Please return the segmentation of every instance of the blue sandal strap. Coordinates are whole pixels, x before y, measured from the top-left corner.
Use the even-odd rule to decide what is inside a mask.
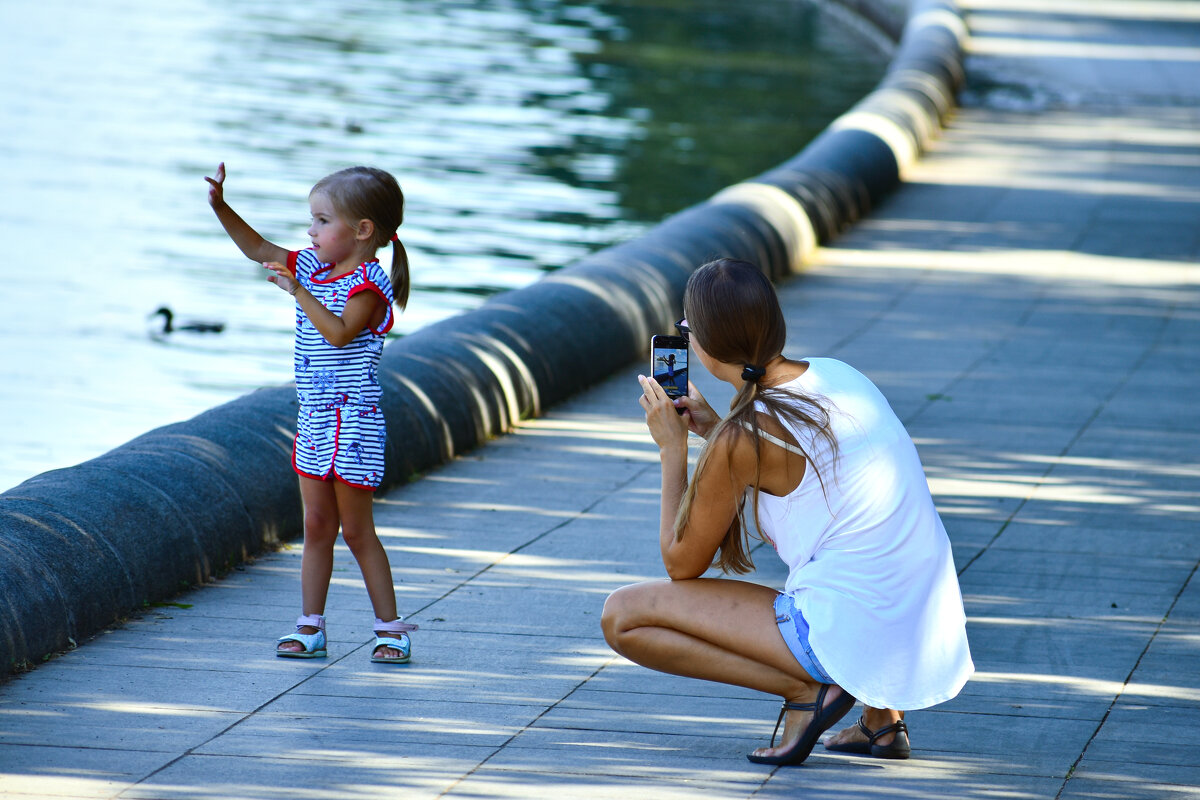
[[[281,637],[277,640],[276,654],[287,657],[306,656],[325,653],[327,645],[325,632],[321,630],[314,634],[303,634],[298,632]],[[298,642],[304,647],[302,651],[279,650],[278,645],[290,641]]]
[[[406,662],[411,656],[411,642],[406,633],[400,633],[399,637],[377,636],[372,649],[371,661],[378,663],[399,663]],[[380,657],[374,654],[382,647],[387,647],[399,651],[401,655],[397,657]]]

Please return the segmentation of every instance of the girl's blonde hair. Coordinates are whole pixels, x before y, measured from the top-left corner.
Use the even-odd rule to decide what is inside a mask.
[[[406,306],[410,288],[409,265],[406,250],[395,233],[403,221],[404,197],[398,182],[387,171],[365,166],[354,166],[321,178],[309,194],[320,193],[328,197],[338,215],[348,224],[355,227],[361,219],[369,219],[374,225],[374,236],[370,243],[376,251],[391,240],[393,247],[391,275],[395,303],[402,309]]]
[[[701,266],[690,276],[684,295],[684,311],[691,332],[705,352],[718,361],[760,369],[782,354],[786,338],[786,326],[774,287],[756,265],[733,259],[720,259]],[[696,477],[709,467],[711,444],[724,439],[730,455],[737,440],[746,435],[753,438],[756,463],[751,492],[754,531],[761,537],[758,515],[758,503],[761,465],[758,453],[762,442],[757,412],[763,411],[787,430],[788,426],[806,428],[829,445],[834,462],[837,456],[837,442],[831,428],[829,411],[822,398],[807,395],[794,389],[764,388],[758,384],[759,371],[747,369],[745,381],[735,394],[729,412],[710,432],[674,522],[676,540],[681,538],[689,518],[696,491]],[[727,573],[743,573],[754,569],[747,545],[750,530],[739,502],[736,515],[722,541],[714,564]],[[824,482],[802,444],[796,443],[807,458],[806,469],[813,469],[824,487]]]

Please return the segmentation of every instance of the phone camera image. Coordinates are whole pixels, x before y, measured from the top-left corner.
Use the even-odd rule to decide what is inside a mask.
[[[651,342],[651,375],[663,388],[668,397],[675,398],[686,396],[688,384],[688,348],[687,341],[681,337],[675,336],[655,335]]]

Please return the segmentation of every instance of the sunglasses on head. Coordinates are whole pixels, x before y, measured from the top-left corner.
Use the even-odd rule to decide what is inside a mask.
[[[690,342],[690,330],[686,318],[683,318],[675,323],[675,327],[681,337]]]

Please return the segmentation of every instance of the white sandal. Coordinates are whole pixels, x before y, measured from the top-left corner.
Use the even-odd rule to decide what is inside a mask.
[[[411,652],[411,642],[407,632],[418,630],[418,625],[404,622],[402,617],[398,617],[394,620],[386,622],[378,618],[375,619],[374,630],[376,638],[372,651],[371,661],[377,663],[384,663],[401,664],[410,662]],[[381,647],[387,647],[399,651],[402,655],[395,657],[385,657],[376,655]]]
[[[323,615],[301,615],[296,622],[297,632],[277,639],[277,657],[306,659],[315,658],[322,658],[327,656],[327,644],[325,630],[325,619]],[[302,644],[303,650],[297,651],[278,649],[278,645],[290,641],[294,641]],[[316,634],[304,634],[299,632],[300,627],[313,627],[318,629]]]

